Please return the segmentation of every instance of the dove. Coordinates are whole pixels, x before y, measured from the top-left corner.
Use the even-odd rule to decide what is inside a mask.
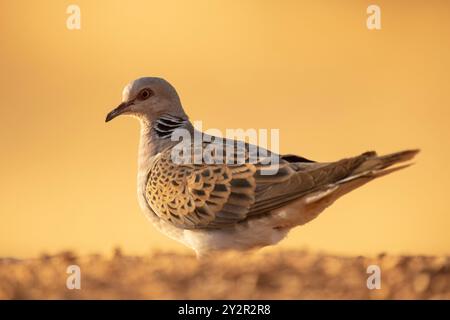
[[[219,137],[212,137],[200,132],[204,140],[199,144],[188,140],[183,143],[193,148],[187,148],[185,160],[180,162],[174,151],[181,142],[173,137],[181,132],[193,135],[199,134],[192,124],[184,110],[176,90],[168,81],[157,77],[142,77],[126,85],[122,93],[122,102],[106,116],[106,123],[121,115],[127,115],[138,119],[140,123],[140,136],[138,159],[137,191],[139,206],[149,220],[160,232],[194,250],[199,258],[227,250],[247,251],[277,244],[294,228],[305,224],[314,219],[337,199],[370,181],[408,166],[419,150],[407,150],[380,156],[373,151],[332,162],[317,162],[292,154],[277,154],[250,144]],[[199,149],[211,147],[212,142],[222,141],[224,149],[229,152],[231,144],[231,156],[225,161],[195,161],[194,155]],[[213,144],[218,147],[211,154],[213,160],[220,154],[220,144]]]

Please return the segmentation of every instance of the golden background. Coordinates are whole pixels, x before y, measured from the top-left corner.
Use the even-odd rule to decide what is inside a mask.
[[[123,117],[105,125],[104,115],[120,102],[122,88],[128,81],[141,76],[162,76],[177,88],[186,110],[193,120],[203,120],[203,128],[280,128],[282,152],[299,154],[318,161],[330,161],[375,149],[380,153],[418,147],[422,149],[415,166],[373,182],[338,201],[314,222],[294,230],[280,246],[286,248],[307,248],[354,255],[384,252],[419,254],[450,254],[449,180],[450,60],[450,3],[446,1],[375,1],[381,8],[382,30],[372,32],[366,28],[366,8],[372,1],[128,1],[0,1],[0,131],[1,135],[0,182],[0,256],[27,257],[67,249],[83,252],[106,252],[119,245],[128,253],[142,253],[154,249],[187,250],[179,244],[159,234],[139,211],[136,198],[136,174],[138,122]],[[81,30],[66,29],[66,7],[73,3],[81,7]]]

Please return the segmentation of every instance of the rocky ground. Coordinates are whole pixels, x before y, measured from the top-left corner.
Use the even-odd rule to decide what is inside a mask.
[[[450,257],[400,256],[380,255],[376,258],[356,257],[346,257],[318,254],[305,251],[284,251],[277,253],[244,254],[230,253],[198,261],[193,255],[160,252],[145,256],[132,256],[124,255],[117,249],[111,258],[98,255],[78,256],[70,252],[64,252],[55,256],[44,255],[37,259],[24,260],[0,259],[0,299],[450,299]],[[69,290],[66,286],[67,275],[66,270],[69,265],[79,265],[81,272],[81,290]],[[368,290],[367,285],[367,278],[371,275],[366,273],[368,265],[379,265],[381,272],[381,289]]]

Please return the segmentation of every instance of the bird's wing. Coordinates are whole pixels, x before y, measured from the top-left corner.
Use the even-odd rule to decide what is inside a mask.
[[[249,163],[252,153],[258,151],[249,144],[243,144],[243,148],[239,147],[223,150],[221,154],[225,157],[217,161],[218,153],[213,151],[211,155],[213,164],[207,164],[203,162],[196,164],[195,157],[196,152],[189,153],[191,157],[183,164],[176,164],[173,159],[173,149],[167,149],[156,156],[150,169],[148,175],[145,193],[147,202],[154,213],[162,219],[176,226],[184,228],[215,228],[233,225],[238,222],[246,219],[256,199],[258,190],[270,185],[288,181],[295,171],[290,165],[288,161],[283,160],[275,174],[264,176],[262,171],[271,169],[271,164],[266,160],[272,155],[269,151],[263,156],[259,155],[256,163]],[[210,143],[203,143],[202,151],[206,150]]]
[[[361,175],[373,170],[388,166],[396,162],[405,160],[398,157],[390,159],[376,156],[374,152],[365,153],[359,156],[330,163],[316,163],[297,156],[279,157],[279,167],[275,174],[265,176],[264,172],[272,165],[262,161],[254,163],[230,164],[209,164],[201,163],[175,164],[172,159],[171,148],[157,155],[149,172],[146,188],[146,199],[152,210],[162,219],[178,227],[187,229],[204,228],[220,228],[233,225],[250,217],[267,213],[299,198],[326,188],[339,181],[343,181],[352,176]]]
[[[188,164],[178,165],[174,164],[170,156],[170,152],[163,152],[157,156],[149,173],[146,189],[146,199],[152,210],[162,219],[176,226],[184,228],[203,228],[215,225],[230,225],[246,218],[249,209],[255,200],[255,190],[256,184],[254,176],[255,172],[254,166],[247,164],[231,166],[224,165]]]

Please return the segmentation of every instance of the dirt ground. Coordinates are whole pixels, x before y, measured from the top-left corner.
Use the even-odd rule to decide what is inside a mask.
[[[275,253],[242,254],[228,253],[198,261],[193,255],[162,252],[157,252],[144,256],[127,256],[117,249],[110,258],[98,255],[78,256],[70,252],[64,252],[53,256],[43,255],[39,258],[26,260],[0,259],[0,299],[450,299],[450,257],[400,256],[380,255],[374,258],[358,257],[345,257],[326,255],[304,251],[283,251]],[[367,267],[374,264],[379,266],[381,271],[381,289],[367,289]],[[81,289],[69,290],[66,286],[67,278],[71,275],[66,272],[69,265],[79,265],[81,273]]]

